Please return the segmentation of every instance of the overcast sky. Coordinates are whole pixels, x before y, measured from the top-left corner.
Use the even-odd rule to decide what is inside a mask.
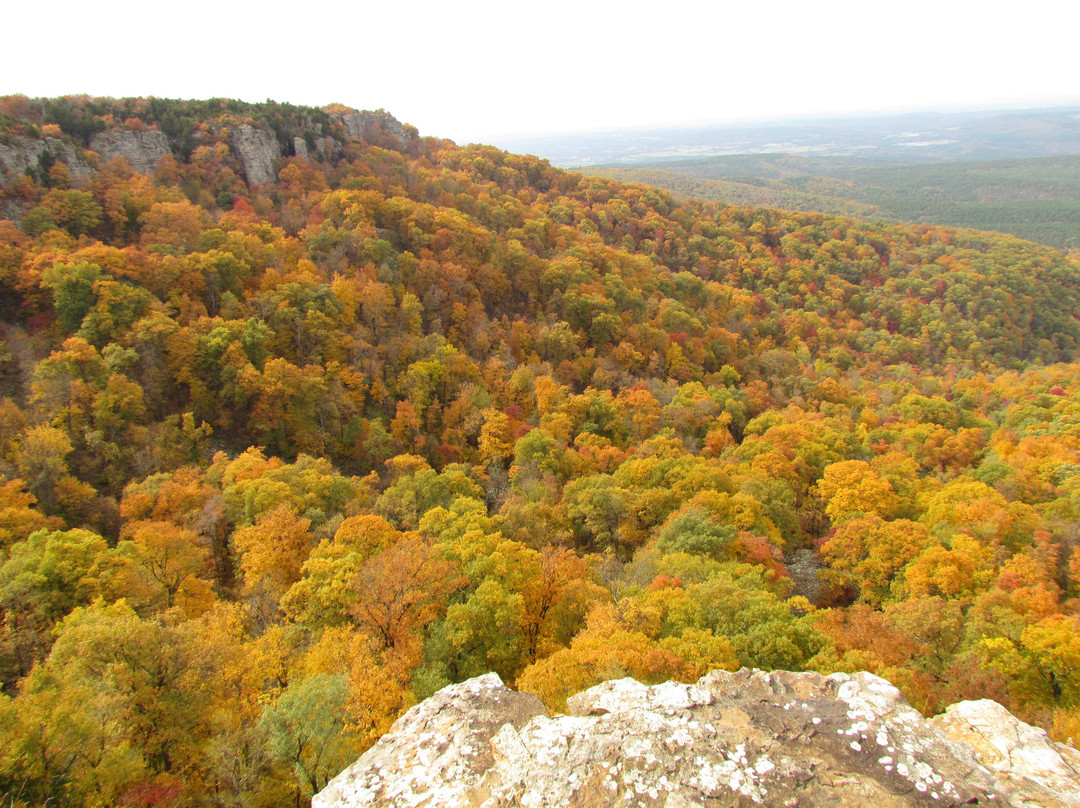
[[[10,3],[0,14],[6,31],[0,51],[0,94],[147,96],[190,98],[225,97],[316,105],[338,102],[362,109],[384,108],[427,135],[498,144],[501,136],[691,123],[772,119],[821,114],[1080,102],[1080,70],[1076,58],[1080,4],[1070,0],[1030,0],[1008,3],[991,0],[820,0],[744,0],[732,2],[550,0],[534,3],[486,0],[319,3],[210,0],[164,3],[105,0],[94,3],[60,0],[46,4]]]

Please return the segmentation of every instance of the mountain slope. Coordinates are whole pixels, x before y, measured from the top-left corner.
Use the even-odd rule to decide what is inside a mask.
[[[1000,231],[1063,249],[1080,246],[1080,232],[1076,224],[1080,210],[1080,157],[1067,156],[1014,160],[916,163],[884,165],[862,159],[810,158],[777,154],[666,162],[640,166],[590,169],[588,173],[624,181],[648,183],[681,195],[736,204],[766,206],[805,211],[817,211],[879,219]]]
[[[493,670],[557,709],[569,695],[613,676],[692,681],[711,669],[868,670],[889,677],[926,714],[961,698],[992,698],[1066,739],[1080,722],[1080,684],[1073,669],[1080,589],[1080,380],[1076,372],[1080,275],[1074,257],[997,234],[676,200],[659,190],[561,171],[536,158],[422,137],[384,113],[145,99],[30,99],[4,98],[0,158],[22,155],[0,178],[0,318],[0,787],[20,805],[276,805],[303,802],[382,734],[398,714],[445,685]],[[785,561],[820,567],[814,603],[793,595]]]

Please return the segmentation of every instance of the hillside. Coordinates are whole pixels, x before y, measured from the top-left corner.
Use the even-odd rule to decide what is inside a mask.
[[[991,233],[680,200],[655,189],[562,171],[540,159],[425,137],[385,113],[212,101],[0,98],[0,321],[0,787],[14,805],[299,805],[374,742],[403,710],[446,685],[491,671],[559,710],[569,695],[611,677],[692,681],[711,669],[866,670],[888,677],[927,715],[961,699],[990,697],[1063,739],[1080,734],[1077,592],[1080,586],[1079,263],[1054,249]],[[796,555],[822,567],[814,602],[794,593],[786,563]]]
[[[759,205],[804,211],[816,211],[894,221],[962,227],[1003,232],[1065,250],[1080,246],[1080,156],[1064,156],[1009,160],[880,164],[863,159],[813,158],[776,154],[673,161],[628,167],[596,167],[586,173],[627,182],[648,183],[680,195],[740,205]]]

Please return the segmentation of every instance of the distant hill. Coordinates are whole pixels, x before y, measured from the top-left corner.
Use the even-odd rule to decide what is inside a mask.
[[[536,154],[563,168],[615,164],[631,164],[723,155],[784,153],[805,156],[841,156],[888,162],[912,162],[1027,158],[1080,153],[1080,105],[1054,108],[912,113],[862,117],[796,120],[740,124],[691,126],[501,139],[496,145],[514,152]]]
[[[817,158],[780,154],[721,157],[591,169],[586,172],[628,182],[647,183],[686,196],[743,205],[754,205],[928,224],[934,224],[1000,231],[1063,249],[1080,248],[1080,156],[1060,156],[1025,159],[888,164],[843,157]]]

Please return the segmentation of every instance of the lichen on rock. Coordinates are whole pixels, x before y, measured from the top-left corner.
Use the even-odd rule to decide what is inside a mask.
[[[1015,745],[998,759],[968,742],[956,726],[991,725],[1023,745],[1040,740],[1039,733],[1001,709],[973,714],[959,706],[937,725],[922,718],[887,681],[867,673],[830,675],[742,670],[735,673],[715,671],[694,684],[669,683],[648,687],[629,679],[606,682],[569,699],[567,715],[548,716],[536,698],[507,689],[494,673],[446,688],[405,714],[381,740],[313,800],[315,808],[359,808],[363,806],[486,806],[642,806],[674,808],[728,806],[843,806],[1075,805],[1079,780],[1076,751],[1053,744],[1057,763],[1033,745],[1035,765],[999,766],[1003,759],[1020,762],[1025,756]]]

